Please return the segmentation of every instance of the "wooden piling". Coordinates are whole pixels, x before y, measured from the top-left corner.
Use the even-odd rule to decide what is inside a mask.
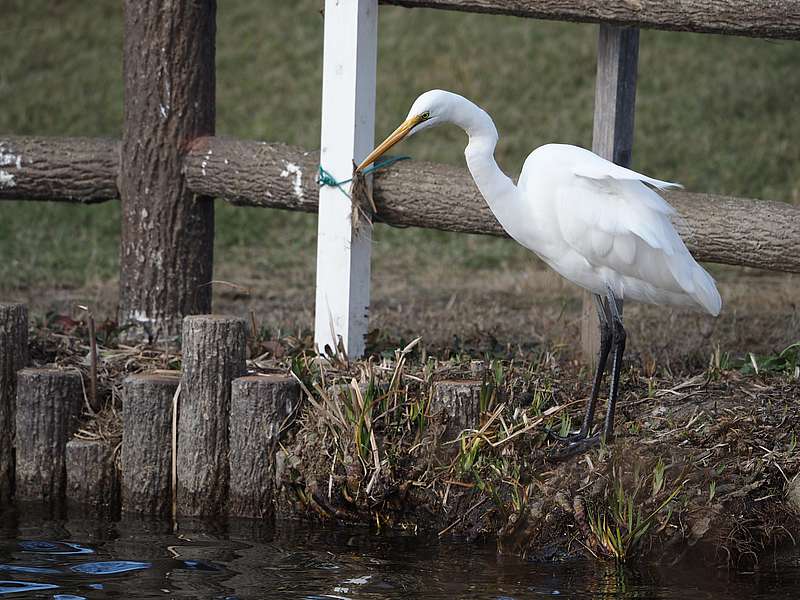
[[[292,376],[276,375],[240,377],[232,382],[229,432],[230,450],[230,486],[228,508],[228,515],[243,517],[270,518],[274,517],[273,500],[275,472],[275,452],[280,428],[287,416],[296,408],[300,395],[299,385]]]
[[[211,516],[223,514],[228,492],[229,467],[228,458],[229,447],[228,440],[231,382],[245,372],[246,340],[244,319],[214,315],[185,317],[183,324],[183,369],[178,424],[177,467],[177,512],[183,516]]]
[[[432,415],[441,415],[445,426],[443,436],[446,441],[454,440],[465,429],[476,429],[480,427],[480,417],[481,413],[480,398],[482,383],[476,380],[460,380],[456,381],[443,381],[435,383],[430,409]]]
[[[104,440],[88,440],[75,438],[66,443],[66,489],[67,503],[71,513],[86,515],[87,511],[93,516],[115,518],[119,510],[119,474],[115,463],[114,448],[110,443]]]
[[[65,457],[67,441],[76,430],[84,399],[81,377],[78,372],[55,369],[29,369],[18,371],[16,413],[16,499],[36,501],[52,507],[56,513],[62,510],[66,485],[66,474]]]
[[[630,167],[634,134],[634,120],[638,62],[639,30],[603,24],[599,27],[593,137],[592,150],[604,158],[625,167]],[[583,299],[581,323],[581,348],[585,362],[592,365],[596,362],[600,345],[599,324],[594,301],[590,292],[583,292]]]
[[[117,181],[121,198],[120,281],[119,323],[127,326],[125,336],[129,338],[175,339],[180,332],[183,315],[210,312],[214,224],[213,199],[187,190],[181,162],[196,137],[214,134],[215,106],[215,58],[216,0],[205,0],[164,2],[160,0],[123,0],[123,118],[120,171]]]
[[[160,374],[140,374],[127,377],[123,384],[123,435],[121,455],[122,480],[121,487],[123,512],[163,516],[171,515],[171,462],[172,402],[180,381],[180,377]]]
[[[27,308],[24,304],[10,303],[0,303],[0,433],[0,484],[0,506],[7,504],[13,494],[14,486],[14,442],[17,371],[26,366],[28,361],[28,319]]]

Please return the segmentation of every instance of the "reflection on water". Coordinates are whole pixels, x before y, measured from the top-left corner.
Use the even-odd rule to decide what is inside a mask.
[[[657,567],[649,569],[619,569],[589,561],[542,564],[496,555],[494,544],[473,544],[393,533],[377,534],[365,528],[335,528],[283,523],[274,532],[255,522],[236,521],[225,525],[184,522],[176,534],[167,523],[129,519],[112,525],[88,521],[38,522],[14,516],[0,524],[0,598],[92,599],[97,598],[199,598],[404,599],[465,598],[503,600],[550,597],[568,598],[759,599],[796,597],[800,579],[798,564],[755,574],[737,574],[722,570]]]

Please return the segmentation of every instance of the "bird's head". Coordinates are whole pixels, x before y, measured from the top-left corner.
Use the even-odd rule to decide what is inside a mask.
[[[430,90],[419,96],[412,105],[407,117],[399,127],[371,152],[357,168],[357,171],[361,171],[379,158],[391,148],[404,139],[424,129],[449,121],[451,108],[460,97],[450,92],[439,90]]]

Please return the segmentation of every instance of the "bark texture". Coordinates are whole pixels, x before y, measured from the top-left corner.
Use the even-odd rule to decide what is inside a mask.
[[[701,193],[667,192],[665,197],[679,212],[673,222],[697,260],[800,273],[800,209],[784,202],[744,199]],[[318,202],[316,177],[319,154],[284,145],[215,138],[199,140],[184,164],[188,183],[195,192],[223,198],[237,205],[273,207],[316,213]],[[374,220],[399,227],[414,226],[460,232],[506,236],[484,201],[466,169],[429,162],[403,161],[375,174],[374,197],[378,211]]]
[[[86,511],[96,516],[114,518],[119,510],[119,477],[114,458],[114,448],[108,442],[101,440],[86,440],[75,438],[66,443],[66,463],[67,497],[68,505],[72,506],[76,514]]]
[[[76,430],[84,399],[81,377],[77,372],[54,369],[24,369],[18,372],[16,423],[16,496],[19,500],[37,501],[51,508],[54,515],[63,510],[66,485],[65,453],[67,441]]]
[[[7,136],[0,138],[0,199],[60,200],[88,204],[101,202],[118,197],[117,178],[119,171],[119,141],[99,138],[80,138]]]
[[[9,501],[13,494],[14,486],[14,448],[16,392],[17,372],[28,364],[28,313],[25,304],[9,303],[0,303],[0,506]]]
[[[210,287],[214,228],[212,199],[192,194],[181,173],[182,160],[193,138],[214,133],[215,70],[214,61],[216,1],[212,0],[189,2],[177,0],[125,0],[123,59],[124,83],[124,118],[119,185],[122,203],[120,298],[119,323],[135,326],[128,331],[131,338],[174,338],[179,336],[183,315],[209,312],[211,305]]]
[[[424,7],[520,16],[554,20],[605,23],[625,26],[770,38],[800,39],[800,5],[794,0],[630,0],[619,1],[597,0],[379,0],[385,4],[393,4],[408,7]]]
[[[273,519],[274,515],[273,494],[275,483],[275,454],[280,428],[287,416],[298,406],[300,391],[298,383],[291,376],[270,375],[241,377],[232,382],[230,421],[230,488],[228,506],[228,514],[232,516]]]
[[[480,401],[480,396],[482,384],[480,381],[459,380],[457,381],[442,381],[435,384],[430,408],[432,415],[441,414],[445,425],[443,440],[450,441],[456,439],[464,429],[479,429],[481,412]]]
[[[243,319],[212,315],[185,317],[183,329],[183,370],[178,425],[177,469],[178,475],[177,495],[178,513],[183,516],[213,516],[223,514],[228,495],[229,467],[229,417],[232,380],[244,374],[246,349],[245,324]]]
[[[665,197],[679,212],[673,222],[697,260],[790,272],[800,272],[800,209],[788,203],[766,200],[754,200],[702,193],[666,192]],[[318,186],[316,182],[319,154],[283,144],[205,137],[195,141],[184,162],[185,183],[195,194],[222,198],[236,205],[318,212]],[[374,220],[398,227],[412,226],[458,232],[506,236],[479,193],[466,169],[429,162],[403,161],[377,173],[375,178],[374,197],[378,210]],[[52,196],[53,200],[71,200],[66,197]]]
[[[140,374],[127,377],[123,385],[123,435],[121,456],[122,482],[122,508],[123,512],[165,516],[171,515],[171,470],[172,408],[173,398],[180,382],[180,378],[164,375]]]

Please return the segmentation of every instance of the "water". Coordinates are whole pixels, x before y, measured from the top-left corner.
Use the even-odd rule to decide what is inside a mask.
[[[800,562],[749,574],[709,568],[616,568],[585,559],[555,564],[534,563],[517,558],[496,556],[494,543],[471,543],[391,532],[379,534],[366,528],[335,528],[281,522],[275,531],[253,522],[233,522],[225,526],[183,523],[179,534],[172,533],[169,525],[137,520],[105,525],[91,521],[43,522],[15,525],[10,518],[0,525],[0,599],[43,598],[65,600],[105,598],[192,598],[237,599],[255,598],[342,599],[421,599],[461,598],[503,600],[530,598],[563,598],[764,599],[797,597],[800,586]]]

